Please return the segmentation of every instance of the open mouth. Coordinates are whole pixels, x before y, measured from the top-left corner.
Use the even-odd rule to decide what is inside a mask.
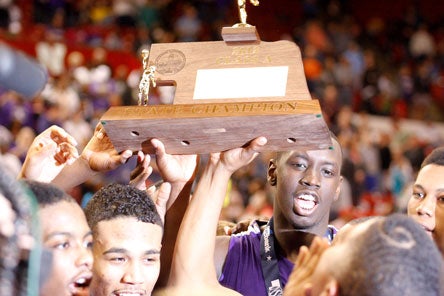
[[[72,295],[81,296],[85,295],[89,295],[89,286],[91,282],[91,276],[83,276],[76,278],[75,281],[70,284],[70,290]]]
[[[316,196],[312,194],[308,193],[304,193],[297,195],[294,199],[295,206],[295,210],[298,214],[303,215],[307,215],[313,212],[317,204],[318,204]]]

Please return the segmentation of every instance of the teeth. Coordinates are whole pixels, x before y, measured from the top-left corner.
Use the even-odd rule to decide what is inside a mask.
[[[313,195],[307,194],[302,194],[297,197],[297,203],[299,206],[301,208],[305,210],[312,210],[315,206],[316,205],[315,198]]]
[[[85,278],[81,278],[77,280],[76,283],[77,284],[85,284],[86,283],[86,279]]]
[[[303,200],[310,201],[314,202],[315,200],[314,196],[307,194],[303,194],[299,196],[298,197],[298,198]]]
[[[119,296],[129,296],[140,295],[142,294],[136,293],[120,293]]]
[[[299,203],[300,207],[306,210],[310,210],[313,209],[315,204],[313,202],[309,201],[303,201]]]

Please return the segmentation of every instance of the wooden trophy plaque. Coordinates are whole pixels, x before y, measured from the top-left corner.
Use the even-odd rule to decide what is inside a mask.
[[[270,151],[304,149],[326,149],[332,145],[328,128],[323,118],[318,100],[313,100],[310,95],[303,69],[301,52],[295,43],[288,41],[265,42],[261,41],[255,27],[249,25],[241,18],[242,22],[232,27],[222,28],[223,41],[204,42],[168,43],[152,44],[149,54],[145,51],[144,62],[144,72],[141,82],[141,97],[138,106],[126,106],[112,107],[102,116],[101,121],[109,137],[118,152],[129,149],[146,153],[154,153],[150,140],[155,137],[163,142],[168,154],[200,154],[222,151],[246,145],[253,139],[259,136],[264,136],[269,140],[264,148]],[[165,105],[147,105],[149,87],[171,85],[176,87],[173,104]]]

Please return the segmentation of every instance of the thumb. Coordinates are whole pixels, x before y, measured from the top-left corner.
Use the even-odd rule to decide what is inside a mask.
[[[120,161],[122,164],[126,162],[133,154],[131,150],[126,150],[124,151],[120,154],[119,155]]]
[[[171,189],[171,184],[167,182],[163,182],[160,186],[155,195],[156,195],[156,207],[160,216],[161,216],[162,220],[163,223],[167,209],[167,203],[170,195]]]

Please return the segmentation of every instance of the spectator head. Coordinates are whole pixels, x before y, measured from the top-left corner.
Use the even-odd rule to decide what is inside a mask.
[[[268,172],[268,180],[271,185],[276,187],[276,193],[274,203],[274,210],[273,214],[275,221],[279,221],[295,229],[320,235],[324,235],[328,225],[330,208],[333,202],[338,198],[340,190],[340,185],[342,181],[341,173],[342,153],[341,148],[336,138],[332,136],[332,145],[329,149],[319,150],[296,150],[277,153],[276,158],[270,161]]]
[[[444,204],[443,200],[444,196],[444,172],[444,147],[440,147],[435,149],[426,157],[422,163],[413,187],[412,195],[408,203],[408,215],[421,224],[424,229],[434,240],[443,255],[444,253]]]
[[[441,255],[432,240],[425,234],[420,225],[410,218],[401,214],[395,214],[385,217],[378,217],[354,224],[339,232],[331,247],[324,251],[313,273],[311,295],[320,295],[321,291],[331,295],[440,295],[442,264]]]
[[[88,295],[89,284],[92,276],[92,234],[88,225],[83,211],[76,201],[70,196],[60,189],[52,185],[28,180],[26,183],[36,199],[38,204],[43,246],[52,252],[52,262],[51,267],[45,267],[50,269],[48,277],[41,287],[40,292],[40,296],[53,295]]]
[[[91,295],[98,296],[133,294],[150,295],[158,278],[160,270],[160,253],[163,230],[161,219],[152,200],[148,197],[147,193],[127,185],[112,184],[102,188],[96,192],[86,207],[85,211],[89,225],[93,231],[94,244],[93,249],[94,258],[93,277],[91,285]]]

